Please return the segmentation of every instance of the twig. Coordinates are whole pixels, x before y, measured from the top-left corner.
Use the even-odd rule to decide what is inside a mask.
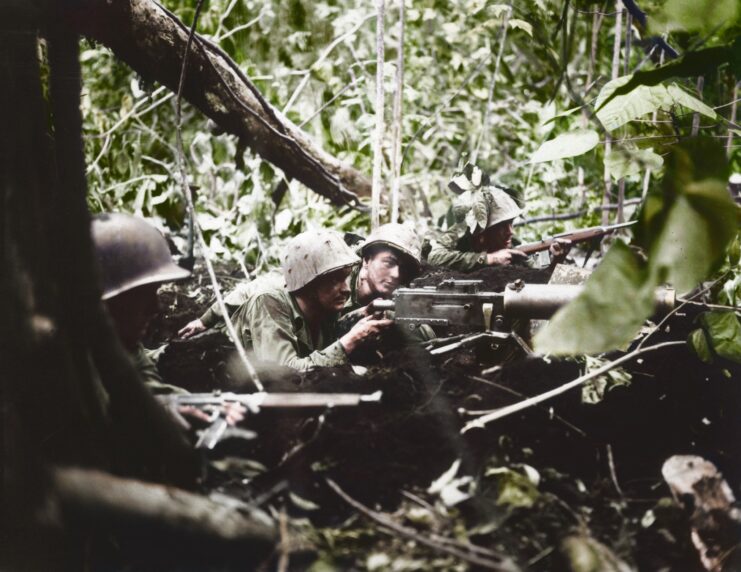
[[[636,350],[640,350],[648,339],[657,331],[659,331],[668,320],[685,306],[700,296],[709,291],[729,274],[730,270],[725,272],[717,279],[710,284],[694,294],[687,299],[682,300],[680,304],[666,315],[647,336],[636,345]]]
[[[280,536],[279,547],[280,555],[277,567],[277,572],[287,572],[289,568],[290,558],[289,542],[287,521],[287,517],[285,507],[282,507],[279,513],[279,530]]]
[[[741,84],[741,82],[737,82],[734,86],[733,96],[733,100],[731,103],[731,108],[730,123],[736,123],[737,106],[738,98],[737,98],[739,87]],[[733,141],[734,134],[731,128],[729,126],[726,145],[726,152],[728,157],[730,158]]]
[[[527,399],[527,395],[512,389],[496,382],[477,376],[467,375],[466,377],[474,381],[487,384],[517,397]],[[557,414],[553,413],[553,418],[559,421],[583,437],[587,437],[587,434],[581,429],[577,427],[567,420]],[[498,410],[479,411],[471,410],[464,410],[466,414],[473,415],[481,415],[491,413]]]
[[[489,87],[488,96],[481,129],[476,146],[471,157],[471,163],[476,164],[479,152],[483,139],[490,132],[488,128],[497,79],[506,41],[509,21],[512,11],[511,2],[503,18],[501,36],[497,56]]]
[[[204,0],[198,0],[195,11],[193,22],[185,49],[176,98],[176,123],[177,157],[183,195],[186,200],[191,218],[194,222],[194,226],[219,307],[224,318],[228,333],[246,370],[248,375],[259,391],[264,391],[264,388],[255,369],[248,359],[244,348],[229,315],[215,273],[206,243],[200,226],[197,221],[192,197],[187,179],[184,148],[182,133],[182,92],[184,84],[188,58],[198,20]]]
[[[298,128],[302,128],[338,99],[342,94],[350,88],[355,86],[362,78],[358,79],[358,78],[353,77],[353,80],[342,88],[329,100],[325,103],[311,115],[298,124]]]
[[[534,223],[543,222],[548,222],[560,220],[569,220],[582,217],[591,212],[595,212],[605,210],[616,210],[619,206],[616,204],[605,204],[592,207],[588,209],[584,209],[580,211],[571,213],[564,213],[548,215],[542,215],[526,219],[515,223],[514,226],[521,226]],[[624,201],[623,205],[627,206],[640,204],[642,200],[641,198],[635,198]]]
[[[488,423],[501,419],[539,404],[600,376],[614,368],[643,354],[668,347],[683,345],[687,342],[683,340],[660,343],[646,348],[635,350],[593,371],[554,389],[512,405],[500,409],[466,424],[460,432],[464,433],[475,428],[482,428]]]
[[[607,457],[608,463],[611,479],[616,490],[620,497],[624,497],[624,494],[619,484],[615,467],[613,454],[611,445],[608,443],[606,447]]]
[[[391,208],[391,223],[397,223],[399,215],[399,196],[401,177],[401,144],[403,128],[402,123],[403,91],[404,67],[404,43],[405,21],[405,0],[399,0],[399,24],[400,28],[397,52],[397,60],[393,106],[392,151]]]
[[[445,553],[480,567],[491,570],[508,571],[516,569],[512,563],[500,555],[491,552],[499,561],[468,553],[463,550],[475,550],[469,545],[461,543],[442,543],[422,535],[411,529],[397,523],[384,514],[373,511],[348,495],[329,477],[324,480],[332,490],[349,505],[368,518],[394,534],[407,538],[434,550]],[[461,549],[457,546],[462,544]]]
[[[385,128],[384,119],[384,65],[385,53],[384,49],[385,13],[385,0],[376,0],[377,19],[376,26],[376,87],[375,110],[375,126],[373,140],[373,159],[372,182],[371,211],[371,230],[375,230],[380,224],[380,213],[381,193],[383,185],[383,144]]]

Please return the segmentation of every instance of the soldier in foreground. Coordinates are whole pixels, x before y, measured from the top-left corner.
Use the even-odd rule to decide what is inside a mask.
[[[453,178],[449,185],[452,190],[461,194],[453,207],[455,222],[445,233],[436,240],[431,240],[432,246],[427,258],[428,263],[435,266],[443,266],[462,271],[471,271],[488,266],[516,264],[527,264],[527,255],[518,250],[514,242],[513,222],[523,211],[506,191],[488,182],[488,178],[475,167],[468,169],[468,175],[461,174]],[[558,241],[550,246],[551,268],[563,261],[568,253],[570,246],[569,241]]]
[[[359,258],[345,243],[339,234],[329,231],[307,231],[296,236],[287,244],[282,263],[283,285],[278,285],[274,277],[269,275],[258,279],[251,283],[250,295],[232,317],[244,347],[252,349],[257,360],[277,363],[300,370],[316,367],[338,366],[348,363],[348,355],[371,340],[375,340],[381,332],[391,325],[391,320],[367,316],[358,321],[349,331],[338,339],[336,333],[336,320],[349,298],[351,290],[347,281]]]
[[[346,314],[364,307],[377,298],[389,298],[399,286],[406,285],[418,275],[421,267],[422,240],[413,229],[397,223],[389,223],[378,228],[361,244],[359,251],[362,261],[354,266],[349,279],[350,294],[341,314]],[[268,284],[273,287],[281,287],[284,278],[277,273],[271,273],[254,281],[238,285],[236,289],[228,294],[224,300],[227,307],[233,313]],[[190,322],[178,332],[182,338],[188,338],[224,321],[217,303],[214,303],[201,317]]]
[[[189,278],[190,272],[176,265],[171,258],[167,242],[158,230],[140,218],[120,213],[111,213],[95,216],[92,225],[92,235],[103,288],[102,297],[120,340],[128,352],[144,384],[154,393],[188,393],[181,388],[164,383],[154,363],[145,350],[142,341],[147,325],[158,310],[157,290],[162,283]],[[245,408],[230,406],[226,414],[231,423],[241,420]],[[201,411],[189,406],[178,409],[179,414],[202,419],[208,419]]]

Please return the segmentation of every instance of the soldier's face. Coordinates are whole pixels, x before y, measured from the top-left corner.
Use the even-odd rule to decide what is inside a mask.
[[[509,220],[498,223],[487,229],[477,237],[480,243],[479,251],[492,252],[512,247],[512,239],[514,234],[513,227],[513,220]]]
[[[158,310],[157,290],[160,284],[149,284],[124,292],[105,301],[106,305],[120,339],[127,350],[133,351],[143,338],[148,323]]]
[[[350,294],[350,288],[348,282],[348,278],[351,272],[351,266],[333,271],[317,278],[316,281],[316,301],[323,312],[334,313],[338,312],[342,309]]]
[[[400,285],[404,275],[409,273],[404,271],[403,264],[398,255],[391,249],[384,248],[376,251],[370,256],[364,258],[363,265],[367,281],[370,288],[374,293],[382,297],[389,297]]]

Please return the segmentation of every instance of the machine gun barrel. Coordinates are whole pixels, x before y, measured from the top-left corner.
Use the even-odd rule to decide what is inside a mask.
[[[572,301],[584,290],[582,285],[543,284],[524,284],[520,281],[508,285],[503,292],[478,291],[483,281],[477,280],[447,280],[435,287],[409,288],[398,288],[391,300],[376,300],[371,304],[374,311],[393,310],[395,322],[403,327],[414,328],[424,324],[433,327],[456,327],[468,331],[506,330],[509,322],[519,319],[549,319],[558,309]],[[675,291],[670,288],[658,288],[655,295],[655,307],[657,315],[664,314],[672,309],[675,303]]]

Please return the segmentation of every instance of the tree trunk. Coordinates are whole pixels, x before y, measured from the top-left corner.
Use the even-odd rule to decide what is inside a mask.
[[[231,59],[215,45],[196,35],[189,58],[183,93],[183,97],[226,131],[239,137],[257,154],[282,170],[288,178],[295,178],[336,205],[357,205],[358,196],[370,196],[371,184],[364,175],[324,151],[302,131],[268,104]],[[163,84],[173,91],[177,90],[189,29],[173,15],[152,0],[123,0],[112,2],[101,0],[82,0],[66,10],[64,20],[78,32],[110,48],[116,56],[145,78]]]

